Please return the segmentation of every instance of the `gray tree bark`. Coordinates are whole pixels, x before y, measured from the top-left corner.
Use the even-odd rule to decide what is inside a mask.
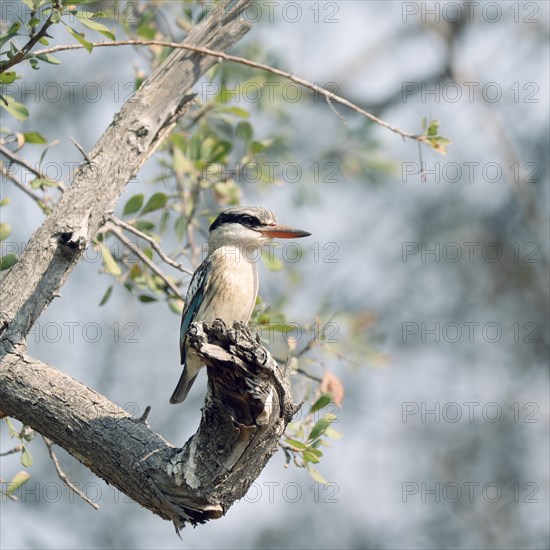
[[[209,389],[198,432],[181,448],[175,447],[151,430],[144,419],[135,419],[107,399],[49,365],[26,355],[26,336],[35,321],[56,295],[92,239],[111,213],[122,190],[173,127],[193,96],[187,93],[198,80],[218,60],[192,52],[177,49],[146,81],[115,117],[90,154],[89,159],[77,172],[73,183],[60,199],[51,213],[33,235],[20,259],[4,276],[0,290],[0,414],[17,418],[65,449],[98,475],[156,514],[172,521],[178,530],[187,523],[196,524],[222,516],[236,499],[242,498],[276,449],[279,440],[296,409],[284,377],[269,354],[244,326],[237,324],[229,329],[217,320],[212,326],[195,324],[191,328],[190,343],[207,365]],[[188,44],[222,51],[228,49],[246,33],[250,26],[241,15],[251,0],[242,0],[222,5],[191,31],[186,40]]]

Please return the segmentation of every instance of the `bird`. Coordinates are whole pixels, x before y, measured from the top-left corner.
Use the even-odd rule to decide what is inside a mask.
[[[218,317],[230,326],[236,321],[248,323],[255,305],[259,286],[257,264],[258,253],[262,247],[274,238],[292,239],[310,236],[308,232],[278,223],[275,215],[271,210],[255,206],[239,206],[225,209],[219,213],[209,228],[207,256],[192,276],[188,289],[180,327],[180,352],[183,371],[176,387],[170,399],[170,403],[176,404],[184,401],[200,370],[204,365],[189,347],[187,340],[187,330],[193,322],[212,322]]]

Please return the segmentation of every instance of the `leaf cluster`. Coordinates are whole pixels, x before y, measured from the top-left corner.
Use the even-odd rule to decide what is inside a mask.
[[[2,453],[3,456],[19,452],[21,465],[27,468],[31,467],[33,463],[33,459],[29,450],[26,444],[34,439],[36,434],[29,426],[22,425],[19,431],[15,428],[10,418],[5,417],[1,421],[7,425],[8,433],[11,439],[16,439],[19,443],[7,452]],[[9,482],[0,479],[0,493],[13,500],[18,500],[14,493],[30,479],[30,475],[26,470],[22,470],[13,475]]]

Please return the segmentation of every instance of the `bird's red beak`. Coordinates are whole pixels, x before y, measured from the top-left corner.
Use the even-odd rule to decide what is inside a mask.
[[[311,233],[288,226],[279,224],[273,224],[266,226],[259,230],[263,235],[272,238],[281,238],[290,239],[306,237],[311,235]]]

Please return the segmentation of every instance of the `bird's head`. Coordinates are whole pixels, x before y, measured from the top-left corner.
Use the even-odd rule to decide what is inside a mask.
[[[224,245],[251,248],[259,248],[273,238],[279,238],[294,239],[309,236],[311,233],[278,223],[274,213],[270,210],[258,207],[248,207],[240,206],[224,210],[219,214],[209,228],[209,252]]]

